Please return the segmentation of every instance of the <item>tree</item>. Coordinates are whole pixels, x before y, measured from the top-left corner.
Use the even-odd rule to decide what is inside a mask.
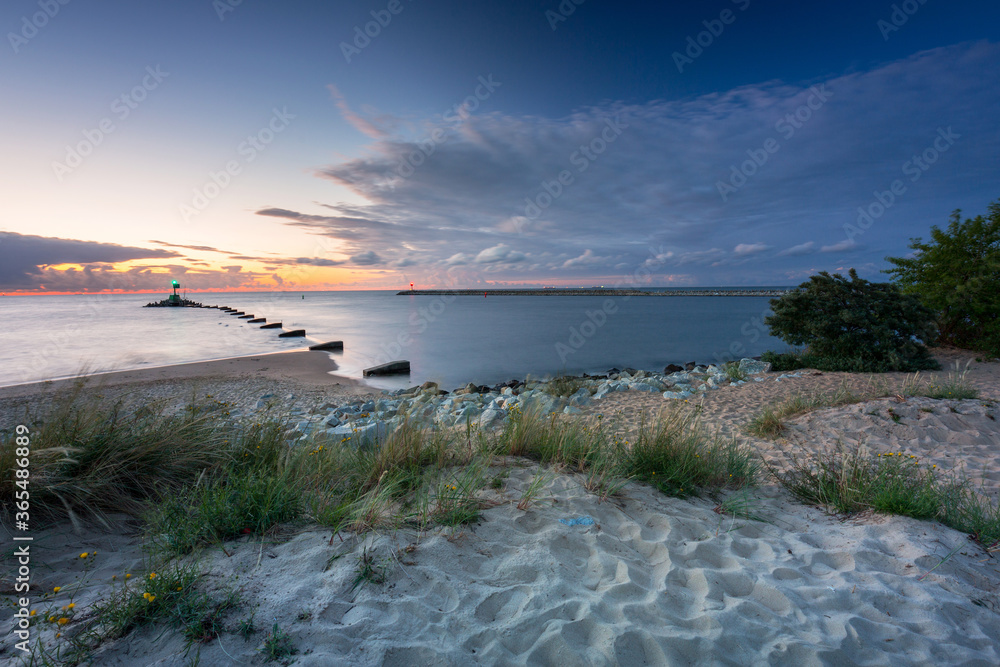
[[[1000,356],[1000,200],[988,206],[988,215],[962,221],[960,209],[953,212],[946,232],[934,225],[931,229],[931,243],[923,243],[920,238],[911,239],[910,248],[914,251],[909,258],[886,257],[896,267],[886,270],[905,293],[919,295],[923,303],[935,312],[940,333],[937,342],[985,352],[993,356]]]
[[[821,370],[863,372],[910,371],[940,368],[923,343],[936,336],[933,314],[916,296],[905,294],[892,283],[873,283],[858,277],[855,269],[850,269],[849,280],[840,275],[821,272],[782,297],[770,300],[773,314],[764,319],[772,334],[795,346],[808,346],[805,352],[795,360],[799,367],[813,367]],[[777,360],[779,355],[768,355]]]

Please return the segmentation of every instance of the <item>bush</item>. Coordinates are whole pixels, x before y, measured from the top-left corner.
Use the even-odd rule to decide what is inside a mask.
[[[961,211],[955,210],[946,232],[933,225],[930,243],[922,243],[920,238],[912,239],[909,247],[916,252],[909,258],[886,257],[896,268],[886,270],[905,293],[919,295],[923,303],[936,313],[940,343],[985,352],[995,357],[1000,356],[1000,235],[1000,199],[990,205],[988,218],[978,217],[961,222]]]
[[[915,296],[903,293],[891,283],[873,283],[859,278],[855,270],[851,268],[849,280],[840,275],[821,272],[794,290],[770,302],[774,314],[764,319],[772,334],[795,346],[806,345],[808,349],[797,359],[800,365],[827,371],[870,372],[913,371],[940,368],[923,343],[936,337],[933,314]]]

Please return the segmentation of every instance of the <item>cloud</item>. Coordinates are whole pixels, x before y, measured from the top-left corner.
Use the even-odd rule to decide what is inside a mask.
[[[345,262],[341,260],[332,260],[324,258],[311,258],[301,257],[295,259],[295,264],[300,264],[324,267],[328,267],[341,265]],[[274,262],[274,259],[269,261]]]
[[[379,264],[383,260],[374,252],[369,250],[352,256],[350,259],[354,264],[363,266]]]
[[[428,276],[446,267],[467,266],[467,280],[549,281],[571,267],[582,276],[606,277],[655,261],[654,281],[682,273],[703,284],[773,284],[807,269],[834,269],[815,259],[829,253],[851,251],[859,266],[882,267],[886,255],[904,255],[909,237],[924,235],[931,224],[944,224],[951,209],[982,210],[996,195],[993,174],[1000,138],[986,109],[1000,107],[1000,46],[983,42],[929,50],[895,62],[802,83],[772,81],[694,98],[643,103],[609,102],[556,118],[498,113],[473,114],[459,127],[429,118],[425,134],[439,128],[444,137],[426,157],[417,141],[392,129],[403,122],[383,117],[365,120],[344,104],[341,110],[373,139],[362,156],[322,167],[315,174],[349,189],[368,204],[328,203],[263,209],[257,213],[328,239],[346,256],[358,256],[375,248],[388,267],[403,257],[417,258]],[[855,221],[857,207],[870,204],[873,192],[887,190],[895,179],[904,179],[908,189],[865,234],[863,247],[846,245],[844,225]],[[781,148],[724,202],[717,187],[746,156],[774,138]],[[915,183],[901,171],[906,160],[932,146],[940,128],[950,128],[961,138]],[[812,85],[824,85],[829,99],[792,133],[778,122],[810,101]],[[614,138],[595,159],[584,158],[579,149],[603,135]],[[544,188],[566,170],[573,178],[555,198]],[[584,264],[581,248],[597,249],[609,261]],[[413,155],[424,157],[414,168]]]
[[[833,244],[820,247],[820,253],[830,253],[850,251],[854,251],[860,248],[859,244],[855,243],[852,238]]]
[[[10,232],[0,232],[0,286],[6,290],[35,287],[43,275],[53,275],[48,267],[66,264],[90,265],[95,264],[112,264],[131,260],[182,257],[178,252],[158,249],[149,249],[96,242],[21,234]]]
[[[752,244],[740,244],[735,247],[733,253],[738,256],[743,256],[757,254],[769,249],[771,247],[763,243],[756,243]]]
[[[505,263],[515,263],[524,261],[526,258],[526,254],[514,250],[504,244],[499,245],[482,250],[473,261],[480,264],[486,264],[502,262]]]
[[[814,252],[815,242],[809,240],[808,242],[788,248],[778,253],[778,257],[789,256],[801,256]]]
[[[150,240],[147,242],[154,244],[169,247],[191,250],[207,252],[223,253],[232,254],[232,251],[222,250],[210,246],[194,245],[180,245],[157,240]]]

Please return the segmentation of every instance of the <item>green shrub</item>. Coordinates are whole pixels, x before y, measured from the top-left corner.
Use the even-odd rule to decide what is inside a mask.
[[[912,239],[909,247],[915,251],[911,257],[886,257],[896,267],[886,270],[904,292],[918,296],[936,315],[940,343],[984,352],[995,357],[1000,356],[1000,240],[1000,199],[988,207],[989,215],[961,221],[961,211],[953,212],[946,232],[934,225],[931,229],[931,243],[923,243],[920,238]]]
[[[855,270],[851,268],[849,280],[840,275],[821,272],[794,290],[771,302],[773,314],[765,319],[771,334],[797,346],[806,345],[807,349],[799,358],[800,364],[822,370],[859,372],[915,371],[939,367],[923,343],[936,337],[932,314],[915,296],[904,294],[894,285],[887,283],[872,283],[858,277]]]

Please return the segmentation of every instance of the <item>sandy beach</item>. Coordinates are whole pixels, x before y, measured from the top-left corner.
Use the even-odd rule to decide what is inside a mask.
[[[93,657],[101,665],[186,665],[197,655],[203,665],[263,664],[262,632],[245,640],[234,630],[236,620],[252,613],[263,632],[276,624],[288,633],[297,652],[283,660],[295,665],[818,665],[833,664],[996,665],[1000,661],[1000,554],[939,523],[870,513],[844,518],[802,504],[769,478],[749,493],[756,521],[718,513],[720,498],[670,499],[643,483],[627,482],[620,495],[603,501],[585,489],[583,476],[565,471],[542,472],[536,462],[507,460],[504,484],[482,491],[486,507],[478,522],[460,528],[404,529],[358,536],[307,526],[284,526],[263,537],[245,537],[187,557],[205,573],[200,585],[210,592],[235,585],[245,600],[219,638],[187,649],[181,635],[152,626],[102,646]],[[778,381],[772,372],[759,382],[721,388],[696,399],[706,429],[745,440],[778,469],[793,455],[851,443],[879,452],[903,452],[944,470],[962,469],[996,500],[1000,486],[1000,430],[994,417],[1000,394],[1000,364],[971,361],[966,379],[981,392],[976,400],[891,397],[814,411],[789,419],[786,431],[773,441],[744,435],[743,427],[762,407],[793,395],[832,391],[845,384],[900,383],[906,374],[876,376],[811,372]],[[322,353],[296,352],[107,375],[97,379],[104,395],[181,399],[200,392],[248,403],[265,391],[312,404],[378,394],[359,383],[334,376]],[[73,624],[85,622],[91,606],[109,593],[127,573],[147,577],[137,524],[124,520],[111,530],[95,525],[76,535],[69,524],[50,527],[34,537],[45,564],[36,567],[32,591],[45,592],[44,605],[78,604]],[[625,432],[652,418],[667,403],[659,394],[625,390],[593,402],[574,420],[617,419]],[[0,388],[0,405],[5,423],[34,402],[48,400],[60,387],[55,384]],[[357,562],[370,555],[384,572],[385,583],[356,585]],[[544,483],[529,507],[517,508],[524,491],[540,474]],[[974,356],[956,349],[937,354],[946,369]],[[15,660],[9,634],[0,648],[0,660]],[[40,636],[55,645],[54,630],[43,629]],[[5,577],[3,596],[13,593]],[[98,553],[81,561],[80,552]]]

